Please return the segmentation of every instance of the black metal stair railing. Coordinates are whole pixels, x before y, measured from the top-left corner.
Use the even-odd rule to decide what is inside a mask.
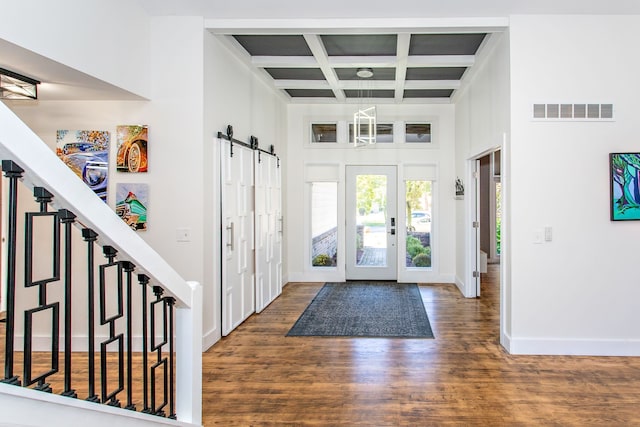
[[[125,410],[137,411],[135,401],[142,402],[141,412],[175,419],[174,297],[164,295],[162,287],[153,284],[147,275],[138,272],[141,306],[134,310],[133,275],[137,267],[129,260],[117,260],[117,249],[106,244],[102,249],[106,261],[96,267],[95,251],[99,237],[95,231],[80,224],[75,214],[66,209],[50,210],[54,197],[46,188],[35,187],[33,192],[39,211],[24,213],[24,243],[20,246],[18,228],[18,182],[23,178],[24,170],[12,161],[2,160],[2,169],[8,181],[8,198],[5,208],[8,221],[6,262],[6,325],[3,382],[73,398],[83,398],[88,401],[121,407],[120,398],[126,398]],[[80,256],[73,257],[73,226],[81,226],[81,235],[86,245],[86,311],[80,314],[86,317],[87,376],[74,373],[72,361],[74,326],[72,320],[84,307],[73,305],[76,286],[72,272],[72,262],[79,262]],[[34,348],[34,332],[43,318],[50,326],[50,349],[46,350],[47,362],[42,372],[35,372],[36,367],[43,367],[42,356],[35,365],[34,358],[38,353]],[[23,380],[14,372],[17,363],[15,340],[23,332]],[[24,246],[24,283],[20,288],[17,282],[18,250]],[[138,357],[132,346],[135,336],[141,336],[142,354]],[[55,292],[48,292],[57,282],[62,286],[61,297],[54,298]],[[95,332],[98,327],[108,330],[108,337],[98,337]],[[100,385],[96,381],[96,356],[100,359],[99,370]],[[37,295],[36,301],[23,301],[35,292],[27,290],[32,287]],[[142,371],[142,381],[136,385],[136,377],[137,369]],[[149,287],[153,291],[156,300],[148,301]],[[135,318],[141,319],[141,328],[134,329]],[[23,316],[22,329],[18,328],[17,316]],[[79,396],[78,389],[86,390],[86,396]],[[22,307],[29,307],[18,312],[18,298]],[[95,343],[101,339],[99,353]],[[96,281],[96,268],[99,273]]]

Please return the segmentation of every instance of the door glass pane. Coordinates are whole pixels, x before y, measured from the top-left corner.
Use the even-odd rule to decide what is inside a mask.
[[[373,267],[378,266],[383,267],[387,265],[386,209],[387,177],[383,175],[357,175],[356,180],[356,244],[356,265],[361,266]]]
[[[311,216],[312,238],[312,266],[317,267],[335,267],[337,263],[337,182],[313,182],[311,185]]]
[[[406,181],[406,214],[407,222],[406,226],[407,230],[406,247],[406,267],[419,268],[431,268],[431,262],[432,197],[432,181]]]

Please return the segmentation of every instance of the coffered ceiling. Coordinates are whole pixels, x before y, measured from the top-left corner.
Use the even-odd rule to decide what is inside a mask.
[[[271,84],[293,102],[336,103],[355,102],[362,97],[373,99],[376,103],[447,102],[461,85],[461,81],[475,62],[479,48],[490,38],[490,34],[480,31],[443,33],[391,32],[364,34],[307,33],[301,34],[255,34],[229,33],[221,36],[230,48],[238,55],[244,58],[258,72],[263,73]],[[374,74],[369,78],[360,78],[356,71],[363,68],[369,68]]]

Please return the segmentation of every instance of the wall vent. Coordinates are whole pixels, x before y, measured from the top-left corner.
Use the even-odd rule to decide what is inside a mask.
[[[533,118],[540,120],[546,119],[555,120],[582,120],[586,121],[599,120],[613,120],[613,104],[588,104],[584,103],[578,104],[570,104],[550,103],[548,104],[533,104]]]

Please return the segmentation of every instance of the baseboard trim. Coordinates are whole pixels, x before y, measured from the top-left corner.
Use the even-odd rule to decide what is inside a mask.
[[[322,272],[309,272],[307,273],[295,273],[289,274],[289,282],[301,282],[305,283],[314,282],[343,282],[346,280],[342,272],[337,272],[326,273]],[[399,281],[409,283],[415,282],[422,283],[454,283],[456,279],[454,275],[449,275],[444,274],[440,275],[437,275],[421,277],[407,277]]]
[[[211,330],[204,334],[202,342],[202,351],[204,352],[213,346],[214,344],[220,340],[221,336],[218,329],[216,328],[215,328]]]
[[[458,288],[462,295],[466,297],[465,290],[466,287],[463,281],[457,276],[456,275],[454,282],[457,287]]]
[[[519,338],[507,337],[505,334],[505,348],[510,354],[525,355],[559,355],[582,356],[640,356],[640,340],[620,339],[616,340],[610,339],[576,339],[536,338]]]

